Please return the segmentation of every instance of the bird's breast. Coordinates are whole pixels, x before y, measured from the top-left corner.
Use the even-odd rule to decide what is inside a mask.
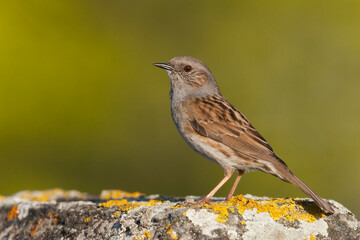
[[[202,136],[197,133],[192,127],[190,123],[192,116],[190,116],[191,112],[191,108],[189,108],[184,104],[178,104],[172,105],[171,114],[172,112],[172,117],[177,129],[182,137],[189,146],[195,151],[207,159],[220,165],[224,167],[234,167],[232,161],[228,160],[232,158],[232,150],[229,148],[207,137]]]

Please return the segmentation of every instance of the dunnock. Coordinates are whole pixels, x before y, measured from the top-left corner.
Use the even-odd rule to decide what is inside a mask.
[[[335,213],[329,204],[316,194],[293,174],[284,162],[274,153],[272,148],[267,142],[256,130],[244,115],[230,104],[221,93],[213,75],[206,65],[199,60],[192,57],[184,56],[172,58],[168,63],[155,63],[154,65],[166,70],[171,81],[171,89],[170,93],[172,118],[180,134],[191,148],[207,159],[218,164],[223,167],[225,176],[215,188],[205,197],[199,202],[203,203],[210,202],[211,198],[225,182],[227,182],[236,169],[238,172],[235,182],[226,199],[229,200],[232,196],[239,181],[243,173],[253,170],[259,170],[277,177],[296,186],[315,201],[318,206],[326,213]]]

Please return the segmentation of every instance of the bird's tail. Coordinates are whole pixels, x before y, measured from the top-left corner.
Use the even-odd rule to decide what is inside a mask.
[[[333,208],[323,199],[315,193],[299,179],[288,169],[286,165],[281,167],[282,169],[281,174],[282,178],[286,178],[282,180],[284,180],[289,182],[295,185],[296,186],[308,196],[313,199],[318,206],[326,213],[329,214],[333,214],[334,212]]]

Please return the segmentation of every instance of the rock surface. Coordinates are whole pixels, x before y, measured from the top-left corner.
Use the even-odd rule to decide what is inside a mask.
[[[271,199],[264,197],[256,197],[249,195],[233,197],[229,202],[220,202],[224,199],[215,199],[216,203],[212,205],[188,206],[182,207],[176,206],[182,199],[155,195],[151,196],[145,196],[138,193],[127,193],[119,190],[103,191],[100,196],[93,196],[75,191],[66,191],[58,189],[45,191],[21,192],[11,196],[0,196],[0,239],[145,239],[278,239],[360,239],[360,232],[359,221],[347,208],[332,200],[328,201],[337,213],[328,216],[324,215],[310,199]],[[187,197],[185,201],[192,201],[198,197]]]

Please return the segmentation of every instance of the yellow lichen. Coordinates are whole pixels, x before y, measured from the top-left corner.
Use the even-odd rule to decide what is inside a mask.
[[[151,236],[151,234],[147,231],[146,231],[143,233],[145,237],[150,238]]]
[[[225,203],[216,203],[211,205],[205,204],[206,209],[207,208],[212,210],[210,211],[218,214],[218,217],[215,219],[219,222],[224,223],[228,221],[228,214],[229,216],[228,210],[230,206],[229,206]]]
[[[147,231],[146,231],[141,234],[136,235],[136,237],[132,239],[135,240],[142,240],[151,238],[151,234]]]
[[[121,199],[123,200],[110,200],[106,202],[102,203],[101,203],[97,206],[102,207],[108,207],[117,206],[120,208],[117,210],[124,212],[143,206],[154,206],[162,202],[163,201],[155,200],[151,200],[148,202],[129,202],[125,199]]]
[[[64,198],[74,197],[79,198],[85,197],[87,196],[82,193],[77,191],[71,190],[73,191],[62,190],[64,189],[55,188],[57,189],[52,189],[40,191],[24,191],[19,193],[19,197],[21,198],[28,199],[34,201],[50,201],[59,198],[59,197]],[[120,190],[103,190],[100,195],[100,198],[105,199],[113,199],[132,198],[130,197],[135,198],[140,196],[144,194],[137,192],[132,192],[132,193]],[[0,200],[5,197],[0,195]]]
[[[120,212],[119,211],[115,211],[117,212],[114,212],[113,216],[114,214],[114,217],[118,218],[120,216]]]
[[[309,238],[307,239],[312,240],[316,240],[316,236],[313,235],[309,235]]]
[[[241,222],[242,225],[246,225],[246,223],[243,219]]]
[[[84,194],[76,191],[67,191],[62,189],[56,188],[57,189],[52,189],[40,191],[24,191],[20,193],[19,192],[19,197],[24,199],[28,199],[32,201],[50,201],[56,199],[60,197],[62,198],[66,198],[71,197],[75,195],[77,198],[81,198]]]
[[[86,223],[90,221],[90,218],[88,217],[86,218],[85,218],[84,222]]]
[[[238,213],[242,215],[246,210],[251,210],[256,209],[257,213],[266,212],[276,221],[282,219],[292,223],[295,220],[303,220],[309,222],[313,222],[318,218],[326,216],[313,204],[313,206],[307,207],[306,212],[301,205],[297,204],[293,199],[275,199],[259,201],[244,198],[242,195],[240,195],[233,198],[226,202],[222,202],[209,205],[205,204],[204,206],[209,209],[213,212],[218,214],[217,221],[224,223],[228,220],[229,211],[233,212],[237,209]]]
[[[174,231],[172,230],[174,229],[169,229],[166,233],[170,235],[172,239],[178,239],[178,238]]]
[[[175,233],[171,227],[170,229],[171,223],[169,223],[165,228],[165,230],[169,229],[166,233],[170,235],[173,239],[178,239],[177,235]]]
[[[180,205],[177,205],[169,207],[171,209],[176,209],[184,207]]]
[[[102,207],[108,207],[117,206],[121,206],[128,203],[126,199],[122,199],[124,200],[110,200],[103,203],[101,203],[97,206]]]
[[[140,193],[141,192],[128,192],[120,190],[103,190],[100,195],[100,198],[105,199],[114,199],[131,198],[136,198],[144,194]]]

